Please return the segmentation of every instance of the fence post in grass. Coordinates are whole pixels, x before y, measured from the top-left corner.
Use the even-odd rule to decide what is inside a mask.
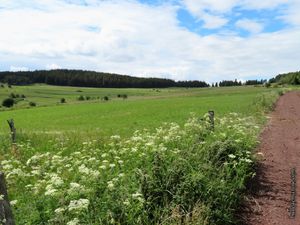
[[[14,120],[12,119],[8,120],[7,121],[9,125],[11,134],[12,146],[12,151],[15,156],[17,150],[16,147],[16,129],[14,124]]]
[[[211,130],[214,130],[215,125],[214,118],[215,114],[213,110],[209,110],[211,111],[208,111],[208,113],[210,121],[211,126]]]
[[[9,200],[8,197],[7,190],[4,173],[0,172],[0,224],[5,225],[15,225],[15,223]]]

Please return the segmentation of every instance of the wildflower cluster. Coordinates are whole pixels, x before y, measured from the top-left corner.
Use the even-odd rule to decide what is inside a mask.
[[[183,220],[197,224],[229,224],[233,219],[232,213],[237,205],[240,197],[239,193],[244,187],[246,181],[252,174],[253,157],[251,151],[255,146],[257,133],[259,129],[252,117],[242,118],[237,114],[231,114],[227,117],[216,119],[214,132],[211,128],[207,116],[203,118],[192,117],[182,127],[175,123],[165,124],[154,132],[142,131],[136,131],[131,138],[122,138],[116,135],[111,137],[108,141],[101,143],[96,140],[90,140],[76,146],[72,145],[68,146],[67,138],[62,137],[62,143],[53,142],[53,151],[44,152],[34,148],[29,142],[19,144],[19,150],[22,155],[17,159],[8,154],[4,155],[0,167],[6,176],[12,201],[18,224],[151,224],[155,223],[164,224],[173,224]],[[36,152],[32,156],[27,152]]]

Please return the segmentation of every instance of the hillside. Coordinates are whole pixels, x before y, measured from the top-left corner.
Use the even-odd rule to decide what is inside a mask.
[[[288,84],[295,85],[299,85],[300,83],[300,71],[296,71],[298,72],[291,72],[277,75],[275,78],[270,79],[270,83]]]

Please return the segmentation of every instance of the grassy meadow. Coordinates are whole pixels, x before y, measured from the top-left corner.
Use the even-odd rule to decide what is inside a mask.
[[[24,94],[26,97],[24,101],[21,101],[12,108],[7,109],[2,106],[0,116],[0,132],[3,134],[7,132],[7,128],[6,120],[10,118],[14,118],[17,128],[25,133],[32,132],[44,132],[53,133],[66,131],[75,132],[87,132],[96,133],[103,136],[108,136],[116,134],[123,136],[129,136],[137,129],[148,129],[153,130],[165,122],[176,122],[182,125],[189,117],[191,113],[195,113],[201,116],[209,110],[215,110],[217,115],[224,115],[230,112],[238,112],[244,115],[256,114],[255,102],[258,94],[272,91],[273,90],[260,87],[239,87],[217,88],[193,88],[141,89],[105,89],[49,86],[45,85],[35,85],[31,86],[14,86],[11,88],[0,88],[0,101],[7,97],[12,93]],[[78,101],[77,99],[80,95],[89,96],[94,99],[86,101]],[[125,94],[129,97],[126,99],[118,98],[117,94]],[[34,102],[38,105],[35,107],[29,107],[28,102]],[[104,96],[108,96],[110,100],[105,102],[100,99]],[[66,98],[66,103],[60,104],[60,98]]]
[[[35,85],[31,86],[18,86],[0,88],[0,101],[12,93],[24,94],[26,98],[10,109],[2,107],[0,113],[0,132],[2,141],[0,145],[0,170],[5,173],[8,185],[10,198],[17,224],[65,224],[69,225],[84,224],[183,224],[216,225],[239,224],[235,214],[242,199],[247,181],[253,177],[256,157],[252,150],[257,146],[257,137],[265,119],[265,113],[272,109],[273,104],[282,91],[276,88],[252,87],[207,88],[127,89],[103,89]],[[16,149],[12,150],[9,139],[9,132],[6,119],[14,118],[17,129],[17,140]],[[207,115],[208,109],[216,112],[215,129],[212,128]],[[77,101],[79,95],[90,96],[91,100]],[[33,107],[27,106],[30,101],[36,102],[37,106]],[[118,98],[118,94],[127,94],[127,99]],[[101,100],[104,96],[109,96],[108,102]],[[65,98],[67,103],[60,103],[60,98]]]

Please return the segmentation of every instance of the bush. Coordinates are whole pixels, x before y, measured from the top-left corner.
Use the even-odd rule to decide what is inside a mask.
[[[109,97],[108,96],[104,96],[102,99],[102,100],[107,101],[109,100]]]
[[[13,93],[12,93],[8,96],[11,98],[16,98],[16,95]]]
[[[34,102],[29,102],[29,106],[34,107],[36,106],[36,103]]]
[[[66,103],[66,99],[65,98],[61,98],[60,103]]]
[[[265,84],[265,87],[268,88],[272,85],[268,82],[268,83]]]
[[[86,96],[86,100],[90,100],[92,98],[90,96]]]
[[[23,94],[22,93],[21,98],[25,98],[27,97]]]
[[[14,99],[12,98],[7,98],[3,100],[2,105],[3,106],[8,108],[12,107],[15,103]]]
[[[80,95],[77,99],[80,101],[84,101],[85,100],[84,96]]]

